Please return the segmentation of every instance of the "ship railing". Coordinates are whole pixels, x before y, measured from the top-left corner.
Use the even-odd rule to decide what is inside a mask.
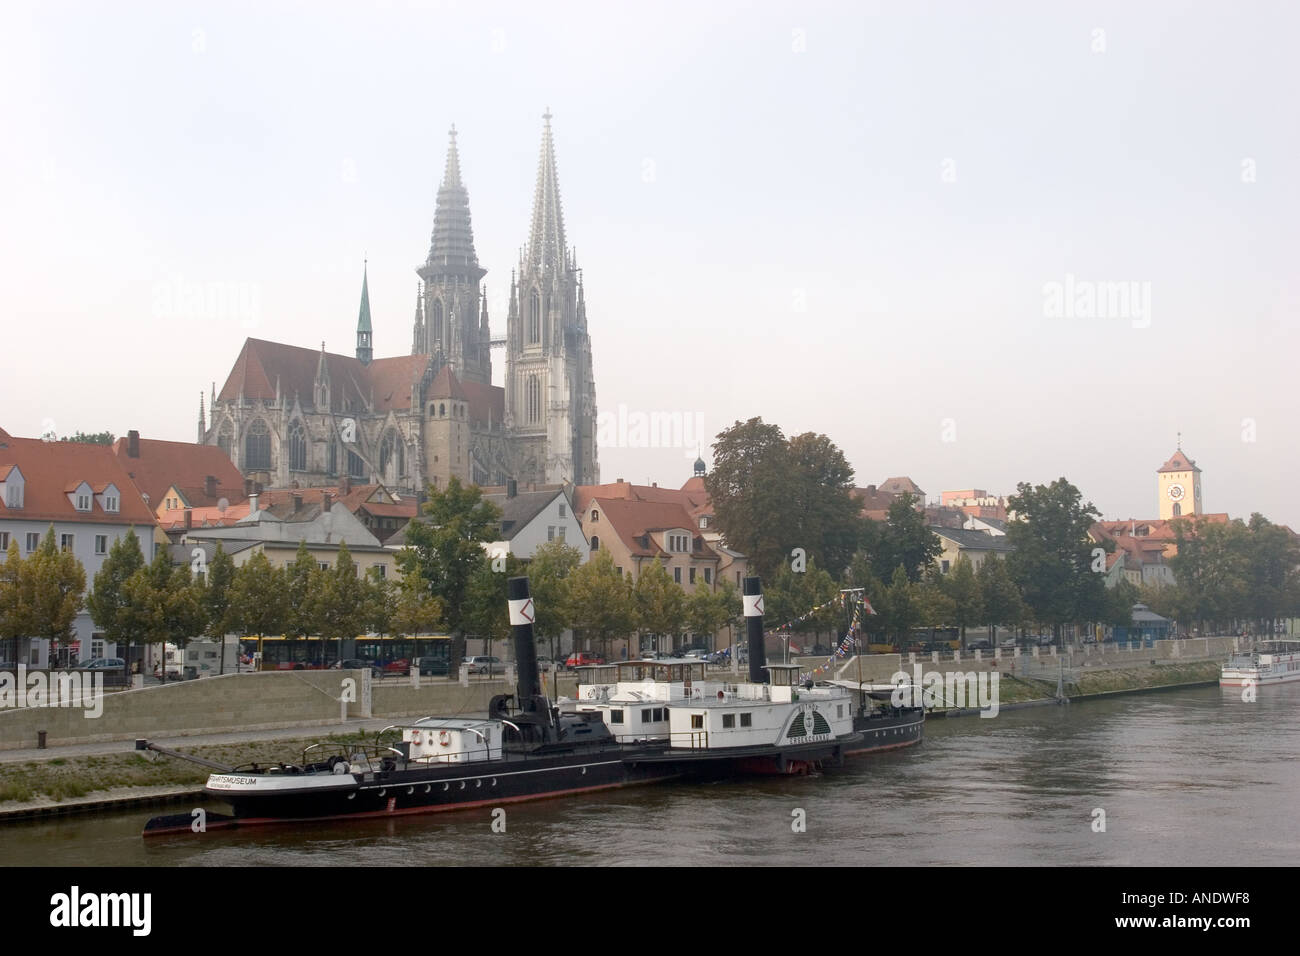
[[[692,730],[686,731],[670,732],[669,737],[670,746],[681,749],[704,750],[709,748],[708,735],[708,730]]]

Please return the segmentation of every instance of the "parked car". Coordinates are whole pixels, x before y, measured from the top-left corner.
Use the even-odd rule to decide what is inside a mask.
[[[469,674],[480,674],[485,673],[489,675],[504,673],[504,664],[496,656],[471,656],[466,658],[465,663],[469,665]]]
[[[337,662],[331,667],[335,669],[360,670],[370,669],[373,678],[381,678],[384,673],[383,669],[377,662],[369,661],[362,659],[345,659]]]
[[[1011,637],[1002,640],[999,645],[1003,649],[1013,649],[1017,647],[1017,638]]]
[[[446,676],[449,672],[449,663],[447,659],[439,657],[423,657],[416,659],[418,663],[418,669],[420,676]]]
[[[402,658],[383,663],[383,670],[385,674],[393,674],[401,676],[409,676],[411,668],[411,663],[409,659]]]
[[[602,665],[606,662],[601,656],[587,652],[575,652],[568,657],[565,662],[565,668],[574,668],[583,666]]]
[[[550,657],[542,656],[537,657],[537,664],[539,671],[543,672],[552,671],[555,667],[555,663]]]
[[[968,650],[992,650],[993,647],[990,641],[986,640],[971,641],[968,645]]]
[[[77,669],[86,670],[113,669],[123,669],[125,665],[124,659],[112,658],[97,658],[91,660],[84,664],[79,665]]]

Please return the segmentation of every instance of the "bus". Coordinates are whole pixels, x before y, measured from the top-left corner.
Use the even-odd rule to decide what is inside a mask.
[[[959,629],[954,627],[942,628],[921,627],[912,629],[908,637],[902,640],[884,640],[882,636],[875,636],[868,646],[869,653],[929,653],[935,651],[952,651],[959,650],[961,646]]]
[[[246,638],[241,642],[243,652],[255,658],[259,670],[292,670],[329,668],[341,660],[360,659],[374,663],[387,673],[409,674],[414,661],[418,660],[421,674],[446,674],[450,656],[451,636],[444,634],[428,635],[362,635],[350,640],[327,639],[318,637],[292,637],[280,635]]]

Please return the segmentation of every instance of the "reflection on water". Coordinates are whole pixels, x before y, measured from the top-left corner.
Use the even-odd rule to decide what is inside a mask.
[[[1008,712],[993,718],[933,719],[927,723],[926,742],[918,748],[851,761],[844,771],[819,777],[669,785],[507,806],[507,832],[493,833],[490,809],[373,821],[320,824],[307,829],[263,828],[143,841],[139,830],[150,814],[185,809],[145,810],[0,828],[0,863],[44,865],[437,865],[592,864],[751,865],[812,862],[839,864],[1145,864],[1149,865],[1294,864],[1300,861],[1300,817],[1292,809],[1300,781],[1300,688],[1300,683],[1266,688],[1255,703],[1243,703],[1237,693],[1207,687]],[[796,808],[806,812],[806,833],[791,828]],[[1093,832],[1095,809],[1105,810],[1106,833]]]

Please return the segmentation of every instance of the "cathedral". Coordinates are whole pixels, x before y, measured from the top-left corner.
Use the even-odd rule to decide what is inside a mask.
[[[198,441],[222,446],[245,477],[269,487],[332,485],[345,478],[358,483],[380,482],[397,493],[420,495],[428,484],[441,488],[451,476],[480,485],[600,482],[596,445],[596,400],[581,270],[566,243],[549,110],[544,125],[530,231],[512,279],[505,338],[492,338],[481,267],[475,251],[467,190],[462,180],[454,125],[437,200],[429,253],[420,268],[410,355],[374,358],[374,334],[364,269],[354,356],[248,338],[221,391],[213,387],[207,416],[200,398]],[[504,388],[492,384],[492,350],[505,350]]]

